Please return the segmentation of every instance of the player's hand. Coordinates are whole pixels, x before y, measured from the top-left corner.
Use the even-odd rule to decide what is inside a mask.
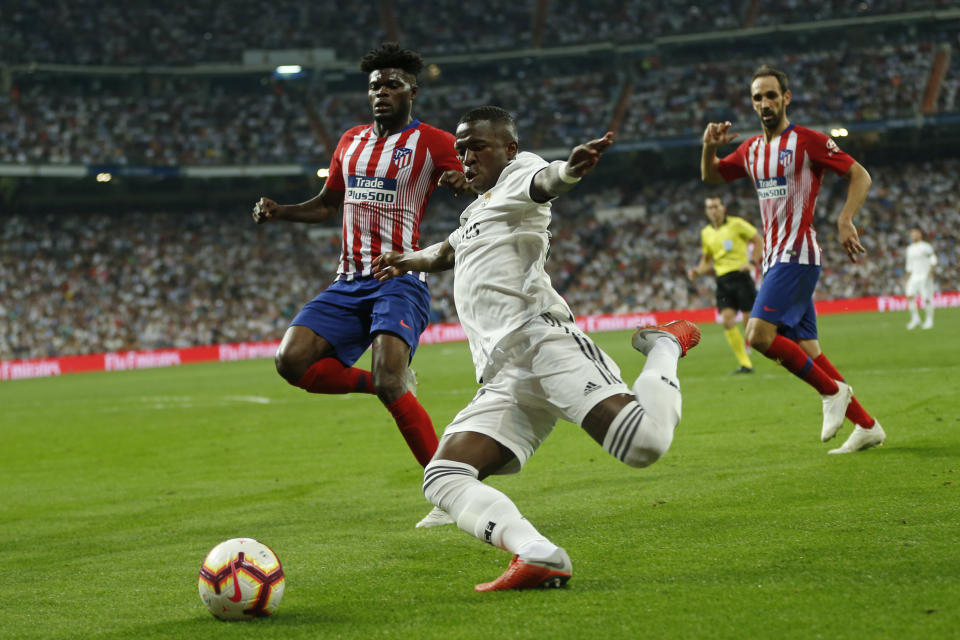
[[[730,121],[722,123],[708,123],[703,135],[703,145],[709,147],[715,148],[732,141],[740,134],[728,132],[732,125]]]
[[[403,254],[398,252],[384,252],[375,258],[372,264],[372,274],[380,281],[385,281],[391,278],[401,276],[409,271],[400,264],[402,260]]]
[[[456,197],[464,193],[476,193],[474,185],[469,184],[463,172],[454,170],[448,170],[443,172],[438,181],[438,186],[444,186],[451,190]]]
[[[692,268],[690,268],[687,272],[687,276],[689,280],[694,281],[698,275],[696,269]]]
[[[614,136],[613,132],[609,131],[602,138],[592,140],[583,144],[579,145],[572,150],[567,162],[567,172],[574,177],[582,177],[591,171],[597,164],[601,156],[614,143]]]
[[[280,206],[274,201],[263,196],[253,207],[253,219],[258,224],[262,224],[274,218],[275,215]]]
[[[840,238],[840,242],[851,261],[857,264],[858,260],[857,256],[867,253],[865,248],[860,242],[857,230],[852,221],[847,221],[839,220],[838,227]]]

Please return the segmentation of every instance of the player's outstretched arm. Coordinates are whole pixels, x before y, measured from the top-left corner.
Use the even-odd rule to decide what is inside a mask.
[[[857,230],[853,222],[853,218],[864,202],[872,182],[870,175],[863,166],[855,162],[843,176],[850,181],[846,200],[837,222],[841,245],[852,262],[858,262],[857,255],[866,254],[866,248],[861,244]]]
[[[740,134],[728,132],[732,123],[727,121],[723,123],[708,123],[703,135],[703,142],[701,162],[701,177],[704,182],[715,184],[726,182],[719,171],[719,160],[717,156],[717,148],[734,140]]]
[[[614,138],[613,132],[608,131],[602,138],[589,141],[574,148],[566,161],[555,161],[536,174],[531,184],[530,195],[536,202],[544,202],[571,190],[582,177],[594,169],[603,153],[613,144]]]
[[[383,281],[402,275],[410,271],[419,271],[431,273],[447,270],[454,266],[455,258],[455,251],[448,239],[417,251],[409,253],[386,252],[378,256],[373,263],[373,274],[378,280]]]
[[[325,186],[319,194],[310,200],[298,204],[288,205],[281,205],[268,198],[262,197],[253,207],[253,219],[259,224],[275,220],[284,220],[294,222],[315,223],[323,221],[338,213],[343,202],[345,195],[343,191],[328,190]]]

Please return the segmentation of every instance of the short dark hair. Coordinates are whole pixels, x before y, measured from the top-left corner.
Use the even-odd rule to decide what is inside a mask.
[[[789,89],[789,82],[788,75],[783,71],[775,68],[766,64],[762,64],[755,72],[751,80],[751,83],[759,77],[766,77],[770,76],[775,77],[778,81],[782,94],[785,94]]]
[[[397,68],[415,77],[419,74],[424,65],[422,56],[414,51],[400,48],[399,44],[395,42],[385,42],[379,48],[371,50],[361,58],[360,67],[363,72],[368,74],[375,70],[390,68]]]
[[[473,108],[465,112],[461,117],[458,124],[468,123],[478,121],[489,121],[493,123],[499,123],[503,124],[511,135],[514,141],[518,141],[517,127],[513,116],[506,110],[496,106],[488,105]]]

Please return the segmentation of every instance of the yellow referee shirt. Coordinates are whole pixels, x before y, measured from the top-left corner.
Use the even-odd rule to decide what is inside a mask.
[[[718,228],[714,228],[712,224],[705,226],[701,232],[702,252],[706,255],[711,255],[713,259],[715,272],[717,277],[738,270],[748,262],[747,251],[747,244],[757,233],[756,228],[744,219],[736,216],[726,216],[723,224]]]

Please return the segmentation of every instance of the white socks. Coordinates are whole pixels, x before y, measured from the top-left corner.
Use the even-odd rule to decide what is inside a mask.
[[[680,386],[677,374],[677,366],[681,348],[672,340],[665,337],[658,340],[648,354],[644,368],[632,387],[635,396],[645,411],[672,430],[681,421],[681,397]]]
[[[615,457],[633,467],[646,467],[656,461],[669,449],[675,428],[681,417],[681,396],[677,374],[677,363],[680,356],[680,347],[670,338],[659,338],[648,354],[646,364],[632,387],[637,400],[626,405],[610,424],[603,442],[603,448]]]
[[[543,536],[524,518],[511,500],[502,492],[477,480],[478,471],[468,464],[441,459],[430,462],[424,470],[423,492],[430,502],[446,511],[456,522],[459,528],[481,540],[515,554],[537,558],[549,556],[557,547]]]

